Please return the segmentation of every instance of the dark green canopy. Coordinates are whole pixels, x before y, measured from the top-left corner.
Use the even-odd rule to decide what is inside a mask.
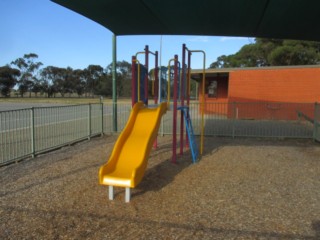
[[[197,35],[220,36],[236,36],[292,39],[311,40],[320,41],[320,0],[53,0],[53,1],[95,21],[106,27],[116,35]]]

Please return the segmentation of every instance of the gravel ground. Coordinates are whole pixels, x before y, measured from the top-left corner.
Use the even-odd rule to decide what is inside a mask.
[[[138,187],[132,190],[131,203],[124,203],[124,189],[115,187],[115,201],[109,201],[107,187],[98,185],[98,169],[106,160],[110,154],[116,137],[111,135],[85,142],[28,160],[0,168],[1,187],[0,192],[0,239],[223,239],[320,239],[320,145],[308,140],[279,140],[212,138],[205,138],[205,152],[200,162],[192,165],[189,151],[178,158],[178,164],[171,164],[171,136],[159,137],[159,148],[152,151],[145,177]]]

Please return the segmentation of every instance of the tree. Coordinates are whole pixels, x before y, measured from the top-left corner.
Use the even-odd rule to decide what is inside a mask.
[[[41,82],[42,90],[48,93],[48,97],[55,96],[55,95],[58,91],[57,90],[58,85],[57,81],[59,70],[59,68],[57,67],[51,66],[47,66],[47,67],[42,69],[40,73],[41,78]]]
[[[66,93],[72,93],[73,90],[72,87],[73,69],[69,67],[67,68],[56,68],[55,71],[55,77],[54,84],[55,88],[59,93],[60,91],[61,96],[64,97]]]
[[[268,60],[271,65],[310,65],[317,64],[320,58],[319,55],[319,49],[320,45],[314,44],[311,42],[286,40],[283,45],[276,48],[268,55]]]
[[[256,38],[254,43],[245,45],[236,53],[228,56],[224,55],[218,57],[217,60],[210,65],[210,68],[235,67],[251,67],[274,66],[301,65],[307,65],[318,64],[320,61],[320,56],[319,52],[320,48],[320,43],[318,42],[302,41],[288,40],[270,39]]]
[[[98,95],[103,96],[107,96],[111,97],[112,93],[112,77],[109,75],[105,73],[100,77],[100,79],[95,89],[95,94]]]
[[[84,70],[78,69],[73,71],[73,76],[72,80],[73,86],[74,91],[78,94],[79,98],[85,91],[86,83],[85,79],[86,79]]]
[[[131,96],[131,65],[129,62],[123,61],[119,61],[116,63],[116,67],[117,87],[117,96],[122,97],[127,97]],[[112,79],[112,63],[108,65],[106,69],[107,75],[108,78]]]
[[[2,95],[6,97],[10,97],[10,92],[11,90],[15,85],[17,81],[17,77],[21,76],[20,75],[20,71],[17,69],[12,68],[9,66],[2,66],[4,67],[0,67],[0,91]]]
[[[85,69],[84,70],[84,75],[86,80],[87,86],[87,90],[91,95],[93,98],[95,89],[104,73],[104,69],[99,65],[90,65]]]
[[[37,94],[42,90],[41,81],[36,77],[33,78],[33,83],[31,88],[30,90],[35,93],[36,98],[37,96]]]
[[[120,84],[121,88],[121,92],[118,92],[119,96],[126,97],[130,97],[131,95],[132,90],[131,89],[131,76],[132,67],[130,63],[126,61],[119,61],[117,64],[117,73],[119,73],[118,77]]]
[[[35,59],[39,58],[38,57],[38,55],[33,53],[29,53],[31,54],[26,54],[22,57],[24,58],[19,58],[14,61],[11,62],[11,64],[17,66],[20,70],[21,73],[20,78],[18,81],[20,95],[23,97],[24,93],[31,89],[33,82],[33,80],[36,75],[37,70],[39,69],[41,65],[44,65],[40,62],[35,62]],[[31,93],[30,91],[30,95],[31,97]]]

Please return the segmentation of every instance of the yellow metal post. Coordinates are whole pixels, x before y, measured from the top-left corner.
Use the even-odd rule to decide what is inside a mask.
[[[175,61],[175,59],[170,59],[168,63],[168,79],[167,88],[168,92],[167,99],[168,110],[170,107],[170,93],[171,95],[170,88],[170,79],[171,81],[170,76],[170,72],[171,68],[170,66],[172,61]]]
[[[138,91],[137,96],[138,94],[137,99],[139,103],[140,99],[140,63],[137,59],[133,60],[137,63],[138,63],[138,72],[137,77],[138,75],[137,80],[137,89]],[[134,91],[134,89],[131,90]]]
[[[201,112],[201,133],[200,148],[200,152],[201,156],[203,154],[204,136],[204,119],[205,101],[205,77],[206,79],[205,73],[205,69],[206,55],[204,51],[200,50],[188,50],[191,52],[198,52],[203,53],[203,65],[202,82],[202,95]]]

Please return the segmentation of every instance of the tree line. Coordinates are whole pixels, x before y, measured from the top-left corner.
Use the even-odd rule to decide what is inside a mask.
[[[256,38],[253,43],[244,45],[237,53],[229,55],[220,55],[215,62],[211,63],[210,68],[246,67],[254,67],[277,66],[302,65],[309,65],[320,64],[320,42],[289,40],[272,39]]]
[[[30,97],[32,92],[36,96],[40,95],[50,97],[55,97],[58,93],[63,97],[73,94],[80,96],[92,97],[96,95],[111,96],[112,94],[112,63],[105,68],[99,65],[90,65],[84,69],[72,69],[71,67],[63,68],[54,66],[40,67],[44,65],[41,62],[37,61],[38,55],[34,53],[30,53],[23,56],[0,68],[0,92],[2,96],[9,97],[12,90],[15,89],[20,97],[24,97],[28,92]],[[125,61],[117,61],[117,95],[121,97],[127,97],[131,96],[131,64]]]

